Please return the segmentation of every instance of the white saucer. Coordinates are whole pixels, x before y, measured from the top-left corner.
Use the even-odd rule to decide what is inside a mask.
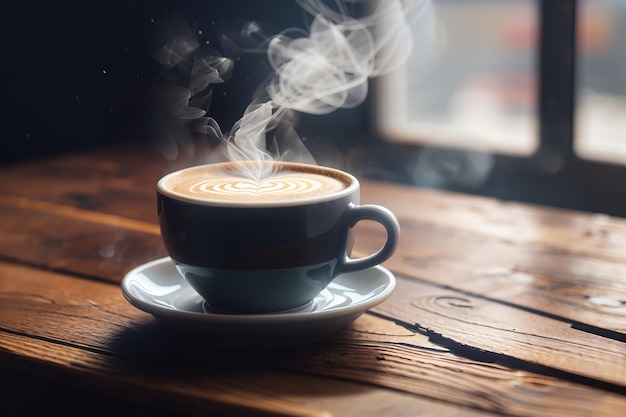
[[[177,271],[170,258],[166,257],[146,263],[128,272],[122,280],[121,287],[123,295],[134,306],[153,315],[163,322],[191,332],[207,343],[216,345],[258,347],[298,345],[324,339],[356,319],[367,310],[381,303],[391,295],[396,283],[394,275],[381,265],[362,271],[340,275],[310,303],[300,308],[268,314],[241,314],[221,313],[205,307],[204,299],[192,289]]]

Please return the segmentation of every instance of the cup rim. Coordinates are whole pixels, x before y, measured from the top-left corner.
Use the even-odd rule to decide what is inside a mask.
[[[179,201],[208,206],[243,208],[280,207],[298,206],[321,203],[337,200],[350,195],[359,189],[359,181],[355,176],[339,169],[321,165],[316,165],[305,163],[278,161],[261,161],[288,167],[304,167],[308,169],[332,173],[348,179],[350,183],[346,188],[333,192],[315,196],[281,200],[254,200],[256,201],[242,200],[216,199],[201,197],[195,197],[183,194],[170,189],[165,186],[166,182],[172,177],[180,174],[184,172],[198,169],[202,167],[209,166],[217,168],[221,165],[230,165],[234,162],[228,162],[208,163],[191,166],[171,172],[163,176],[157,183],[157,190],[159,194]],[[244,163],[249,162],[257,162],[255,161],[244,161]]]

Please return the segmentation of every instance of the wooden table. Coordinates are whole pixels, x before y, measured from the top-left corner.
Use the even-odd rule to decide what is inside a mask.
[[[626,219],[539,207],[363,180],[362,201],[385,205],[398,215],[402,230],[398,251],[384,265],[396,275],[398,284],[392,296],[328,340],[294,348],[263,350],[210,348],[162,325],[152,316],[131,306],[122,296],[119,283],[128,270],[165,255],[156,221],[155,184],[160,175],[201,161],[184,155],[171,163],[145,144],[129,144],[0,167],[0,415],[25,415],[58,411],[64,413],[158,415],[414,416],[419,415],[508,416],[622,416],[626,408]],[[385,233],[374,224],[363,222],[357,226],[359,254],[375,250]]]

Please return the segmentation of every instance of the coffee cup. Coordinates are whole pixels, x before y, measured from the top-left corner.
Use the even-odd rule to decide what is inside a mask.
[[[249,161],[209,164],[186,168],[166,175],[157,182],[158,217],[164,245],[176,268],[184,278],[204,299],[210,308],[220,311],[244,313],[266,313],[291,309],[310,303],[337,275],[371,268],[387,260],[395,251],[399,233],[398,221],[391,211],[381,206],[369,204],[360,205],[360,184],[354,176],[334,168],[297,163]],[[360,220],[375,220],[385,228],[387,236],[385,243],[377,252],[361,258],[351,258],[354,237],[353,228]]]

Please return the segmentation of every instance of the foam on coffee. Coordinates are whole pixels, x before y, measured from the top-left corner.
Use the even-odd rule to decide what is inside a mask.
[[[315,167],[297,168],[292,166],[280,168],[274,175],[258,180],[238,175],[233,165],[225,165],[218,169],[203,167],[187,170],[169,178],[166,185],[170,190],[185,196],[196,198],[243,201],[278,201],[312,197],[335,192],[347,188],[350,184],[349,178],[339,175],[334,172]]]

